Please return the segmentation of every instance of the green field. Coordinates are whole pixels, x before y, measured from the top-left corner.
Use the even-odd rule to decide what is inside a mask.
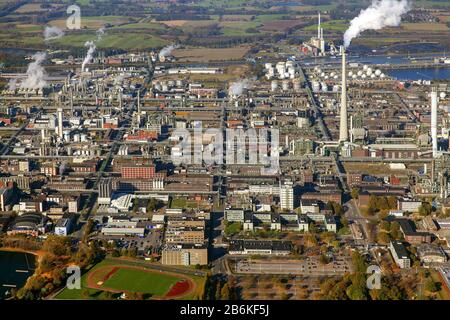
[[[118,290],[141,292],[147,295],[163,296],[169,290],[170,286],[182,278],[175,275],[169,275],[150,268],[148,273],[142,270],[126,269],[119,269],[105,282],[105,286]],[[94,288],[89,288],[87,284],[87,280],[90,274],[95,272],[95,281],[98,281],[107,275],[111,269],[106,267],[142,267],[146,268],[147,263],[137,260],[136,261],[115,259],[106,258],[106,259],[95,265],[87,272],[82,275],[81,280],[81,289],[70,290],[65,288],[54,297],[54,299],[69,300],[78,300],[82,299],[95,300],[101,300],[106,298],[106,291]],[[196,276],[188,276],[196,285],[196,290],[180,299],[194,299],[202,293],[205,278]],[[121,293],[115,293],[112,298],[117,299]]]
[[[172,286],[182,278],[178,278],[165,274],[161,274],[157,272],[148,272],[141,270],[136,270],[125,268],[121,268],[114,273],[104,284],[105,287],[121,291],[139,292],[159,296],[164,296]]]

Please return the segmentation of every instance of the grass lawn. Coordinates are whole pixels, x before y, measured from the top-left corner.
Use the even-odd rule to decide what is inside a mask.
[[[141,292],[159,296],[164,296],[172,285],[182,279],[178,278],[172,276],[155,272],[148,272],[141,270],[136,270],[123,268],[116,271],[111,278],[108,279],[104,284],[105,287],[123,291]]]

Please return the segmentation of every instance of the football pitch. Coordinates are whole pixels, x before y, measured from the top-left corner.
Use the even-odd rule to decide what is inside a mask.
[[[114,290],[136,292],[146,293],[158,296],[164,296],[173,285],[183,279],[162,273],[156,272],[148,272],[144,270],[131,269],[127,268],[119,268],[109,279],[104,282],[103,287],[106,288],[110,288]]]

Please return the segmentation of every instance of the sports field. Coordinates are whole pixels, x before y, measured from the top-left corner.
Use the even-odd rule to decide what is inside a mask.
[[[119,297],[121,293],[143,293],[147,298],[156,299],[192,299],[199,294],[203,286],[203,278],[170,272],[156,270],[141,263],[135,263],[132,261],[122,261],[106,259],[95,266],[89,271],[82,276],[81,281],[82,288],[78,290],[70,290],[66,288],[56,295],[55,299],[67,299],[71,300],[82,299],[104,299],[106,291],[112,293],[114,298]]]
[[[163,296],[170,288],[173,285],[183,279],[161,273],[144,271],[144,270],[125,268],[119,268],[116,272],[114,272],[110,278],[101,286],[105,288],[109,288],[120,291],[141,292],[159,296]]]

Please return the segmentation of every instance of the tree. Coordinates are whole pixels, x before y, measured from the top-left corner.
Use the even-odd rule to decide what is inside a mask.
[[[352,188],[351,193],[351,197],[356,200],[357,199],[359,198],[359,189],[357,188]]]
[[[424,202],[419,208],[419,214],[422,216],[427,216],[431,214],[432,212],[432,207],[430,203]]]
[[[431,278],[429,279],[428,280],[425,285],[425,289],[430,292],[433,293],[434,293],[438,291],[438,289],[435,282]]]
[[[227,283],[226,282],[220,291],[221,300],[229,300],[230,298],[230,289]]]

